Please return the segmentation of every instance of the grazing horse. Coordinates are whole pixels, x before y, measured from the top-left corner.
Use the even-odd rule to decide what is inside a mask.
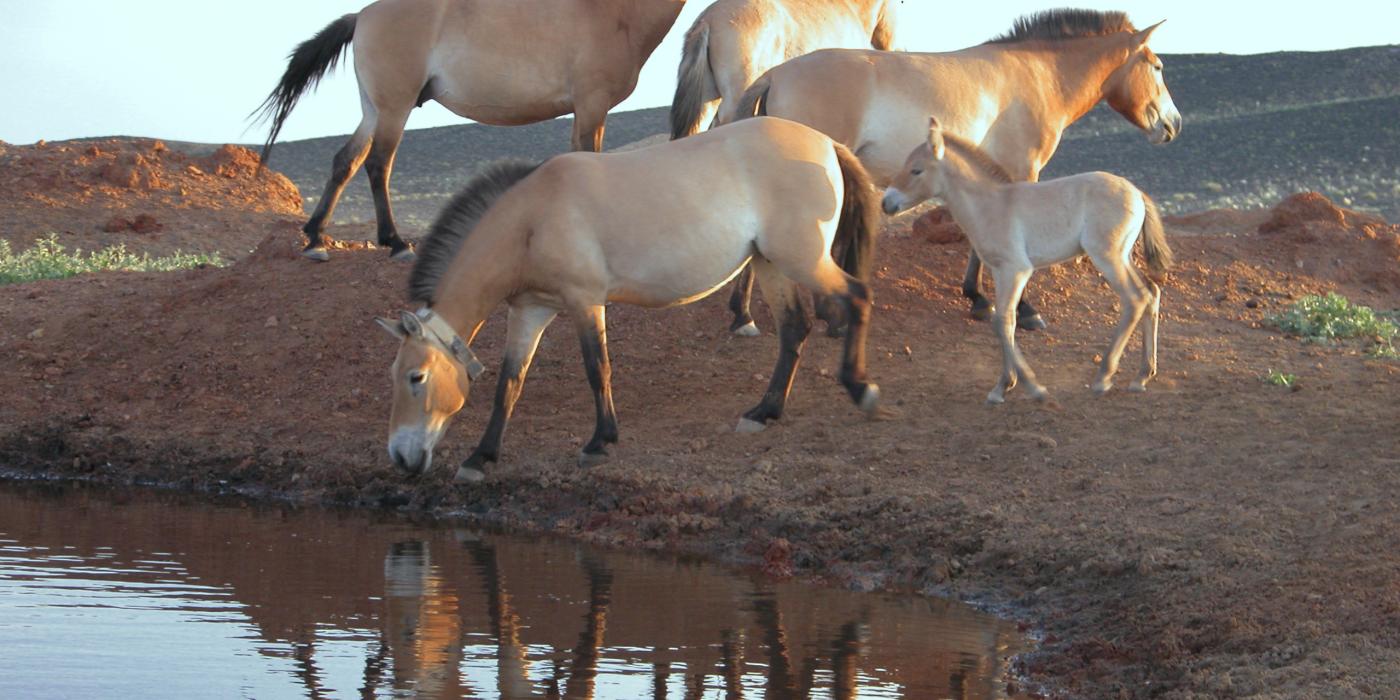
[[[991,268],[997,295],[994,326],[1003,347],[1004,367],[1000,380],[986,399],[991,403],[1003,403],[1005,392],[1022,379],[1038,401],[1050,398],[1045,388],[1038,382],[1015,343],[1016,322],[1010,310],[1018,300],[1034,270],[1086,254],[1120,298],[1120,317],[1115,335],[1103,357],[1094,391],[1102,395],[1110,389],[1122,352],[1145,311],[1149,317],[1144,331],[1142,372],[1130,385],[1130,391],[1143,391],[1156,373],[1157,334],[1161,291],[1156,282],[1142,279],[1131,260],[1136,241],[1142,240],[1144,258],[1151,273],[1160,277],[1171,266],[1172,258],[1156,206],[1149,197],[1123,178],[1099,171],[1040,182],[1017,182],[986,151],[942,129],[937,118],[930,118],[926,141],[914,150],[885,193],[881,206],[891,215],[935,196],[945,201],[981,259]]]
[[[889,184],[911,150],[926,139],[925,119],[934,114],[947,130],[980,145],[1017,180],[1035,181],[1057,148],[1064,130],[1103,100],[1157,144],[1171,142],[1181,131],[1182,119],[1163,80],[1163,63],[1146,45],[1159,24],[1138,32],[1124,13],[1081,10],[1054,10],[1020,18],[1009,33],[981,45],[949,53],[914,53],[843,50],[818,51],[780,65],[761,77],[745,94],[740,113],[779,116],[812,126],[854,150],[878,185]],[[963,283],[963,295],[971,300],[973,317],[986,321],[994,312],[980,288],[981,261],[973,251]],[[735,332],[753,322],[748,310],[749,281],[742,278],[731,299]],[[1018,324],[1029,331],[1045,326],[1033,306],[1022,301],[1018,311]]]
[[[517,163],[494,166],[472,181],[445,207],[426,240],[410,276],[410,300],[424,304],[420,311],[379,323],[402,341],[391,371],[394,385],[388,448],[392,461],[410,472],[424,472],[450,417],[462,408],[481,367],[469,347],[487,316],[502,302],[508,306],[506,346],[491,417],[479,445],[455,475],[458,482],[481,480],[485,463],[497,461],[503,434],[542,333],[561,310],[569,313],[576,327],[596,408],[596,429],[580,455],[584,465],[607,458],[606,445],[618,441],[605,332],[605,304],[612,301],[656,308],[696,301],[723,285],[751,261],[780,331],[780,354],[766,394],[738,423],[740,432],[755,432],[782,415],[804,341],[811,327],[797,286],[842,300],[850,325],[839,379],[852,399],[866,413],[878,412],[878,386],[865,380],[864,343],[872,299],[867,285],[869,262],[879,216],[877,195],[854,154],[813,129],[784,120],[760,118],[623,154],[563,154],[538,166]],[[830,257],[833,242],[855,253],[845,256],[845,270]]]
[[[375,204],[379,245],[388,246],[394,259],[412,259],[412,249],[399,237],[390,208],[389,178],[409,112],[432,99],[460,116],[493,125],[522,125],[574,113],[572,150],[601,151],[607,112],[633,92],[642,66],[674,23],[686,0],[379,0],[355,14],[345,15],[293,50],[284,76],[259,111],[273,123],[262,154],[266,163],[274,141],[301,95],[336,65],[346,46],[352,45],[363,114],[360,124],[334,158],[331,176],[313,214],[303,228],[309,241],[302,255],[321,262],[329,258],[320,237],[346,184],[363,162],[368,173]]]
[[[673,140],[702,131],[712,120],[719,125],[734,120],[743,91],[768,69],[794,57],[825,48],[859,48],[870,46],[884,51],[892,48],[897,0],[719,0],[702,12],[686,34],[676,89],[670,113]]]

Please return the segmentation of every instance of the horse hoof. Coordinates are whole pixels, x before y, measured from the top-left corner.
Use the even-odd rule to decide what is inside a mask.
[[[1147,391],[1147,386],[1145,382],[1135,381],[1130,384],[1127,391],[1134,393],[1143,393]]]
[[[832,338],[843,338],[846,334],[847,329],[845,325],[835,326],[828,325],[826,332],[827,337]]]
[[[600,465],[609,461],[609,454],[604,451],[600,452],[581,452],[578,461],[578,466],[585,469]]]
[[[988,404],[995,405],[999,405],[1005,402],[1004,396],[994,391],[994,392],[989,393],[986,400]]]
[[[756,337],[761,334],[754,321],[750,321],[745,324],[736,328],[732,329],[732,333],[736,336],[741,337]]]
[[[875,415],[879,409],[880,397],[879,386],[873,383],[868,383],[858,405],[860,410],[869,416]]]
[[[1017,327],[1022,330],[1031,331],[1044,330],[1049,326],[1038,313],[1033,315],[1018,317],[1017,322]]]
[[[1099,396],[1104,396],[1110,391],[1113,385],[1111,381],[1102,381],[1095,384],[1092,389],[1095,394]]]
[[[457,470],[452,481],[457,484],[479,483],[485,479],[485,473],[479,469],[463,466]]]
[[[411,262],[416,260],[416,254],[412,248],[405,247],[390,254],[390,259],[394,261],[403,262]]]
[[[736,427],[735,432],[742,434],[752,434],[764,431],[767,427],[764,423],[745,418],[741,418]]]
[[[995,316],[995,306],[990,304],[980,307],[974,304],[970,312],[972,319],[979,321],[989,321]]]
[[[308,248],[302,251],[301,255],[305,258],[317,262],[328,262],[330,258],[327,250],[323,247],[319,247],[312,248]]]

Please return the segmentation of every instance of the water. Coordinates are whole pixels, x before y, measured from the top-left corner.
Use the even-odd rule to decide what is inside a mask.
[[[763,578],[681,558],[616,553],[572,544],[343,514],[250,506],[194,504],[175,496],[105,492],[85,488],[2,485],[0,489],[0,698],[440,698],[1005,698],[1005,663],[1022,643],[1013,626],[960,605],[924,598],[856,594]]]

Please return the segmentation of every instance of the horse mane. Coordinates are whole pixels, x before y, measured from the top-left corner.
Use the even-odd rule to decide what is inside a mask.
[[[945,145],[955,151],[978,170],[997,181],[1003,183],[1011,183],[1015,181],[1005,168],[980,147],[959,136],[943,132],[943,138]]]
[[[1102,11],[1066,8],[1049,10],[1022,16],[1015,21],[1011,30],[990,40],[985,44],[1002,44],[1032,41],[1055,41],[1078,38],[1104,36],[1117,33],[1138,31],[1123,11]]]
[[[462,244],[496,200],[517,183],[532,173],[542,163],[513,159],[504,159],[488,164],[469,181],[448,203],[440,212],[419,249],[408,283],[410,302],[434,303],[439,282],[455,258]]]

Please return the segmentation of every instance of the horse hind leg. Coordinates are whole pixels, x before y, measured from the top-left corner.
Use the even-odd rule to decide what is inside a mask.
[[[363,163],[370,148],[375,121],[369,110],[355,131],[334,157],[331,175],[311,216],[302,229],[309,241],[301,254],[305,257],[318,262],[329,261],[329,255],[321,239],[322,235],[347,184]]]
[[[812,323],[802,302],[802,297],[795,283],[783,275],[766,259],[755,257],[750,264],[772,313],[778,330],[780,346],[778,359],[765,394],[758,405],[744,414],[737,427],[737,432],[757,432],[764,429],[768,421],[781,418],[794,379],[802,348],[811,330]]]
[[[585,369],[594,398],[596,411],[596,425],[594,434],[582,449],[580,456],[580,466],[586,467],[602,463],[609,457],[605,446],[618,442],[618,426],[611,391],[611,370],[606,341],[605,306],[599,305],[572,311],[577,327]]]
[[[1113,386],[1112,378],[1117,371],[1122,354],[1139,320],[1150,304],[1150,292],[1127,263],[1120,258],[1091,253],[1091,258],[1111,288],[1120,296],[1120,317],[1113,337],[1104,355],[1098,377],[1093,387],[1094,393],[1102,395],[1109,391]]]
[[[395,260],[407,261],[415,258],[412,248],[400,238],[393,216],[390,199],[390,180],[396,152],[401,142],[409,110],[392,112],[381,112],[365,166],[373,196],[376,214],[378,245],[390,247],[390,257]]]
[[[482,438],[473,452],[458,469],[454,478],[455,483],[467,483],[481,481],[485,475],[485,464],[497,462],[506,426],[521,392],[525,378],[543,332],[558,314],[554,308],[530,304],[512,305],[508,312],[506,346],[490,418]]]
[[[1129,391],[1140,392],[1146,391],[1146,385],[1157,374],[1157,357],[1158,331],[1160,312],[1161,288],[1155,283],[1150,281],[1145,283],[1149,296],[1146,312],[1148,316],[1144,327],[1143,344],[1143,365],[1141,373],[1129,386]]]
[[[754,272],[751,264],[746,264],[735,281],[729,302],[729,308],[734,316],[729,329],[734,335],[744,337],[755,337],[761,334],[755,323],[750,311],[753,285],[754,281]]]

